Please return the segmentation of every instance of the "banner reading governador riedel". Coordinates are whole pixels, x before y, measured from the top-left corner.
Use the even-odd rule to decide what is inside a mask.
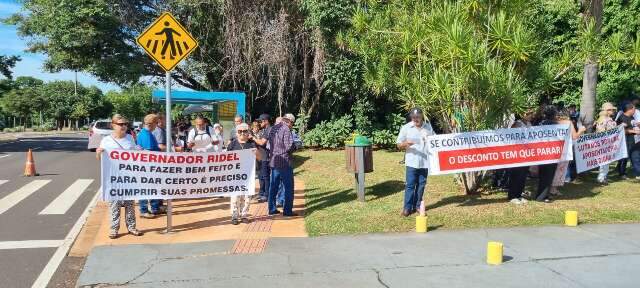
[[[528,128],[518,128],[471,132],[430,136],[427,140],[430,166],[429,173],[435,175],[498,169],[523,166],[531,166],[572,160],[571,138],[568,125],[547,125]]]
[[[122,200],[199,198],[219,196],[251,195],[255,194],[255,165],[256,159],[254,149],[248,149],[225,152],[197,153],[171,153],[133,150],[105,150],[102,155],[101,166],[102,196],[105,201]]]

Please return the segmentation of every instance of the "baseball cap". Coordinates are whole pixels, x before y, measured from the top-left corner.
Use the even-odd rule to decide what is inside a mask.
[[[257,120],[261,121],[266,120],[270,120],[270,115],[265,113],[263,114],[261,114],[258,118]]]

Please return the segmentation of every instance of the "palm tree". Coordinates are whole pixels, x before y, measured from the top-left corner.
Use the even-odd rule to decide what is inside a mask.
[[[584,30],[582,34],[581,42],[583,46],[583,50],[586,54],[584,65],[581,103],[580,108],[580,119],[583,125],[589,129],[593,126],[596,101],[596,93],[599,65],[599,37],[602,24],[603,0],[582,0],[582,4],[585,8],[584,19]]]

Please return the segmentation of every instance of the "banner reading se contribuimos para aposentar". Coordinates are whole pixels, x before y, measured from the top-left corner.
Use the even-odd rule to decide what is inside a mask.
[[[431,136],[427,138],[429,157],[429,174],[434,175],[508,168],[513,167],[539,165],[572,160],[571,138],[569,132],[569,124],[565,125],[547,125],[528,128],[517,128],[449,134]]]
[[[172,153],[132,150],[123,150],[116,149],[103,151],[101,163],[102,194],[105,201],[124,200],[200,198],[220,196],[251,195],[255,194],[255,153],[253,149],[221,152],[201,153]]]

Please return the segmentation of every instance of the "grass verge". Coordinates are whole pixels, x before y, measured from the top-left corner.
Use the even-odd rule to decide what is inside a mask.
[[[451,175],[441,176],[429,176],[424,198],[427,205],[428,226],[430,230],[438,229],[523,226],[532,225],[563,224],[565,210],[578,210],[581,223],[616,223],[640,221],[640,182],[636,180],[620,180],[612,170],[610,174],[610,184],[606,186],[598,185],[595,180],[596,172],[586,172],[580,175],[576,182],[566,184],[560,191],[564,194],[549,204],[530,202],[525,205],[517,206],[507,202],[505,191],[485,191],[479,195],[467,196]],[[402,152],[375,151],[373,156],[374,160],[374,172],[366,174],[366,203],[361,203],[357,201],[354,189],[354,175],[346,172],[344,151],[321,151],[306,150],[295,153],[296,164],[295,176],[301,178],[305,183],[306,210],[305,215],[306,228],[310,236],[337,234],[346,234],[380,232],[402,232],[415,230],[415,219],[411,217],[404,218],[399,215],[403,203],[404,179],[404,166],[398,162],[404,157]],[[530,191],[535,188],[536,183],[533,179],[526,188]]]

